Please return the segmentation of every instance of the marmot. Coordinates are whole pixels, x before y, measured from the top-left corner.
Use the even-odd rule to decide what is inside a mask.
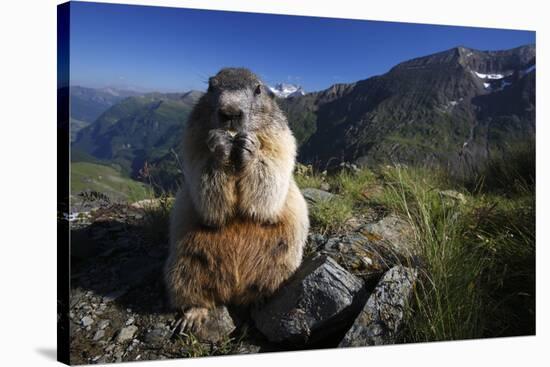
[[[244,68],[225,68],[209,79],[208,90],[196,104],[184,129],[182,163],[184,174],[184,184],[178,192],[170,220],[170,252],[165,268],[165,279],[172,306],[183,311],[183,328],[197,330],[208,314],[208,310],[223,304],[246,305],[271,295],[300,265],[309,226],[307,205],[293,178],[296,150],[296,143],[285,116],[280,109],[273,94],[256,75]]]

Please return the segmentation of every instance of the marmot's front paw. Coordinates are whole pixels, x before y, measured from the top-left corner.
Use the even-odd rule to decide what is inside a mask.
[[[180,332],[184,332],[186,331],[193,332],[197,332],[204,322],[208,316],[208,309],[199,307],[192,307],[184,312]]]
[[[223,163],[228,162],[230,157],[233,144],[233,138],[229,132],[224,130],[218,129],[214,129],[209,132],[207,140],[207,147],[213,154],[216,159]]]
[[[233,152],[235,159],[236,164],[238,168],[241,168],[254,158],[256,154],[260,144],[255,134],[240,133],[235,136],[234,141],[234,148]]]

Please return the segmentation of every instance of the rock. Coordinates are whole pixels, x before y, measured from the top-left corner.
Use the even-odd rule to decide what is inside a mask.
[[[338,167],[339,167],[340,170],[346,170],[350,172],[354,172],[355,173],[360,171],[356,164],[351,163],[347,162],[341,162]]]
[[[445,197],[453,199],[463,204],[467,202],[465,195],[454,190],[443,190],[439,192],[439,194]]]
[[[253,310],[252,317],[257,327],[271,342],[288,342],[296,344],[302,344],[315,341],[328,336],[342,326],[341,322],[357,311],[364,299],[363,284],[362,280],[349,273],[328,256],[316,255],[305,261],[295,274],[263,307]]]
[[[144,199],[139,201],[138,201],[131,204],[131,207],[137,209],[151,209],[158,208],[160,205],[160,199]]]
[[[341,239],[338,237],[332,237],[334,238],[329,238],[325,243],[323,247],[323,249],[330,252],[331,251],[340,251],[342,247],[341,244]]]
[[[160,208],[161,207],[171,205],[174,199],[172,198],[155,198],[153,199],[144,199],[130,204],[130,207],[134,209],[146,209],[144,210]]]
[[[250,344],[241,343],[241,344],[238,349],[238,354],[255,354],[261,352],[262,349],[260,345]]]
[[[130,325],[121,329],[117,337],[117,342],[119,343],[123,343],[132,340],[134,336],[138,329],[138,327],[134,325]]]
[[[308,204],[313,204],[321,202],[330,200],[336,196],[326,191],[325,191],[313,188],[306,188],[302,190],[302,193]]]
[[[395,215],[392,214],[385,217],[381,220],[375,223],[370,223],[364,226],[362,230],[370,242],[381,244],[384,242],[390,251],[394,251],[396,255],[407,258],[411,257],[415,253],[412,243],[412,229],[409,223]]]
[[[119,289],[112,292],[111,292],[103,297],[103,302],[106,303],[114,302],[117,299],[124,295],[129,290],[125,288],[122,289]]]
[[[371,244],[366,236],[359,233],[352,233],[347,234],[335,237],[329,238],[321,249],[321,253],[331,256],[333,258],[348,271],[360,276],[365,280],[371,281],[373,279],[377,279],[388,269],[387,260],[380,251]]]
[[[93,324],[94,322],[93,318],[90,316],[84,316],[81,320],[81,324],[83,327],[87,327]]]
[[[104,330],[110,323],[110,321],[108,320],[102,320],[98,323],[98,327],[100,330]]]
[[[396,335],[403,321],[405,310],[412,295],[418,272],[414,269],[401,266],[396,266],[386,272],[369,297],[364,307],[343,339],[340,343],[338,347],[348,347],[389,344],[394,344]]]
[[[95,334],[93,338],[94,341],[97,341],[103,338],[105,334],[105,331],[100,329],[101,330],[98,330]]]
[[[353,232],[345,235],[341,240],[342,243],[347,245],[351,245],[355,244],[362,245],[368,242],[368,238],[364,235],[360,233],[353,233]]]
[[[326,240],[325,236],[322,235],[318,233],[314,233],[309,235],[309,241],[313,242],[316,245],[322,245]]]
[[[220,341],[234,331],[236,327],[233,320],[225,306],[221,307],[218,307],[214,310],[209,312],[208,318],[206,320],[195,334],[198,339],[205,342],[211,342],[215,343]]]
[[[109,353],[113,351],[115,349],[115,345],[114,344],[110,344],[105,348],[105,352]]]
[[[158,327],[150,331],[145,335],[144,340],[147,344],[156,345],[160,345],[165,342],[170,338],[172,334],[170,330],[163,327]]]
[[[330,189],[330,184],[326,182],[322,182],[320,185],[320,189],[324,191],[329,191]]]

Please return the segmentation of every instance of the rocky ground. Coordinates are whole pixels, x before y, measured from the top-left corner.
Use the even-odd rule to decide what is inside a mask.
[[[180,315],[167,307],[161,270],[168,250],[165,236],[151,236],[147,229],[147,214],[142,205],[110,204],[81,214],[71,216],[71,283],[70,306],[71,362],[75,364],[100,363],[263,352],[272,351],[398,343],[398,335],[417,276],[416,261],[410,242],[410,230],[406,223],[393,215],[373,209],[362,216],[349,219],[342,233],[329,235],[314,232],[309,235],[304,264],[282,289],[264,305],[248,310],[219,308],[202,335],[181,334]],[[330,199],[331,193],[307,188],[304,193],[309,202]]]

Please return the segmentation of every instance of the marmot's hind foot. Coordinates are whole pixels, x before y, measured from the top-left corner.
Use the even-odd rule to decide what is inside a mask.
[[[185,311],[182,318],[182,322],[181,326],[180,333],[189,332],[197,332],[205,321],[208,316],[208,309],[199,307],[191,307]]]

